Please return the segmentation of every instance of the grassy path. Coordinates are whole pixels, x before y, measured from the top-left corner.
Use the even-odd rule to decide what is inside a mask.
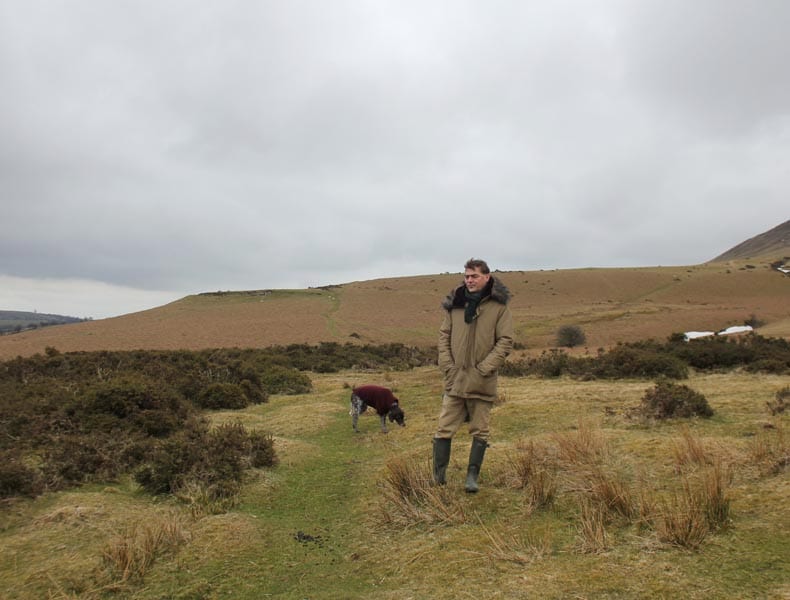
[[[335,389],[328,391],[317,391],[297,403],[292,396],[278,405],[276,401],[262,408],[264,422],[282,410],[297,405],[304,407],[305,415],[288,415],[296,419],[317,419],[312,428],[299,433],[290,440],[299,450],[292,449],[288,464],[278,468],[270,494],[256,502],[249,502],[241,509],[253,515],[266,535],[267,542],[259,558],[270,575],[259,578],[255,597],[308,598],[343,598],[364,597],[375,589],[375,570],[365,567],[364,548],[371,538],[365,515],[366,509],[376,494],[376,481],[389,437],[378,433],[378,419],[366,418],[366,432],[356,435],[351,432],[349,417],[343,409],[338,410],[339,396],[346,396]],[[318,416],[309,416],[309,407],[317,403],[325,407]]]
[[[357,498],[364,487],[359,478],[359,460],[354,458],[355,448],[341,440],[340,429],[346,440],[348,423],[336,417],[327,428],[309,440],[312,444],[309,457],[299,467],[284,471],[284,477],[276,487],[276,493],[261,507],[249,507],[270,533],[275,551],[266,558],[269,568],[278,574],[261,593],[288,594],[295,598],[309,598],[311,591],[323,590],[322,597],[327,597],[326,590],[339,586],[338,592],[358,590],[368,585],[343,566],[353,552],[351,548],[362,527],[356,512]]]

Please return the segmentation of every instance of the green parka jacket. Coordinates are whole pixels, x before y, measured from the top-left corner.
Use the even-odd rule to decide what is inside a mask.
[[[464,284],[454,289],[442,303],[443,308],[447,311],[440,329],[438,345],[438,365],[444,376],[444,392],[453,396],[494,401],[497,393],[497,372],[512,349],[513,341],[513,325],[511,312],[507,305],[511,294],[501,281],[491,276],[472,322],[467,324],[464,319],[465,295]]]

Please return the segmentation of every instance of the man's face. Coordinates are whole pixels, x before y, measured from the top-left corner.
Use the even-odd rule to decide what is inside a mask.
[[[469,292],[475,293],[483,290],[487,284],[490,278],[490,274],[483,274],[479,268],[472,269],[466,268],[464,279],[466,287]]]

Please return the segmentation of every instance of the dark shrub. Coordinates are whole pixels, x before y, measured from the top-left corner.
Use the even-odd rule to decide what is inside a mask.
[[[753,312],[749,318],[744,320],[744,325],[751,326],[754,330],[765,325],[765,322],[757,317]]]
[[[208,427],[207,421],[200,419],[196,419],[189,422],[185,428],[169,438],[159,441],[154,447],[146,464],[135,473],[135,480],[148,492],[152,494],[163,494],[172,492],[191,475],[196,465],[204,461],[206,454],[206,442]]]
[[[173,493],[186,483],[197,484],[207,491],[208,496],[214,499],[228,498],[239,492],[245,469],[252,467],[273,466],[276,462],[272,438],[259,432],[249,433],[242,424],[228,424],[209,430],[205,421],[196,421],[183,431],[169,439],[160,441],[152,453],[149,462],[135,474],[136,481],[148,492],[154,494]]]
[[[297,394],[308,393],[312,388],[312,383],[309,377],[305,374],[297,370],[274,365],[261,374],[261,385],[268,393]]]
[[[74,418],[79,421],[79,428],[86,431],[96,430],[104,432],[112,430],[135,430],[151,436],[160,437],[167,435],[178,429],[190,412],[179,395],[165,383],[154,383],[146,380],[128,378],[101,384],[87,394],[85,400],[74,404]]]
[[[268,393],[261,388],[259,381],[252,381],[249,379],[243,379],[240,384],[242,389],[250,404],[260,404],[268,401]]]
[[[518,377],[530,375],[531,373],[529,369],[529,362],[525,360],[506,360],[503,364],[498,373],[503,376]]]
[[[244,408],[249,405],[249,400],[242,386],[238,384],[228,383],[214,383],[205,388],[197,397],[196,404],[202,408],[217,410],[220,409],[239,409]]]
[[[570,348],[582,345],[586,342],[586,337],[581,327],[577,325],[563,325],[557,330],[556,341],[557,345],[561,347],[568,347]]]
[[[537,375],[544,378],[555,378],[560,376],[565,372],[569,365],[570,359],[565,352],[554,350],[547,352],[542,352],[540,356],[532,361],[530,368],[533,374]]]
[[[656,419],[664,419],[676,417],[685,418],[696,416],[709,417],[713,416],[713,411],[709,405],[705,396],[684,385],[674,383],[666,381],[660,381],[651,389],[646,391],[642,399],[641,409],[644,416]]]
[[[640,347],[625,345],[619,345],[596,359],[588,370],[593,376],[600,378],[644,378],[667,377],[673,379],[684,379],[688,377],[688,368],[682,361],[675,357],[650,347]]]
[[[774,416],[784,413],[790,404],[790,386],[786,386],[776,392],[774,401],[770,401],[766,403],[770,413]]]
[[[255,468],[270,467],[277,464],[277,459],[274,448],[274,441],[271,435],[256,431],[252,431],[249,435],[249,439],[250,465]]]
[[[733,340],[718,336],[716,337],[704,338],[697,340],[691,340],[683,344],[679,344],[674,347],[674,354],[694,369],[709,370],[724,368],[728,368],[749,363],[753,360],[754,355],[750,348]]]
[[[59,490],[65,486],[93,481],[108,481],[115,480],[122,474],[137,466],[145,454],[144,445],[130,437],[111,433],[94,432],[88,435],[78,433],[53,436],[43,451],[43,471],[48,487]]]
[[[555,378],[572,371],[570,365],[575,361],[562,350],[553,349],[551,350],[542,352],[540,356],[533,358],[510,361],[506,361],[500,369],[499,373],[504,376],[536,376],[544,378]]]
[[[754,373],[759,373],[784,374],[788,369],[787,364],[782,360],[766,358],[758,360],[745,366],[746,371]]]
[[[0,499],[16,496],[25,496],[34,497],[41,493],[44,487],[41,476],[38,471],[24,464],[18,455],[12,452],[1,452],[0,457]]]

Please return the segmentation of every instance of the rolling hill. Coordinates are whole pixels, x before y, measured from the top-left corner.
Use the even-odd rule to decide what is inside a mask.
[[[280,344],[328,342],[374,344],[396,342],[419,346],[433,345],[442,315],[439,301],[461,280],[460,273],[360,281],[321,289],[247,291],[191,295],[161,307],[112,318],[58,326],[0,337],[0,360],[43,352],[48,346],[64,351],[153,349],[197,349],[219,347],[263,347]],[[718,330],[741,323],[754,316],[764,324],[759,333],[790,338],[790,278],[764,261],[731,260],[686,267],[610,268],[496,272],[513,293],[512,308],[516,325],[517,342],[531,353],[553,347],[558,327],[573,323],[584,328],[589,350],[651,337],[663,339],[672,333],[693,330]]]
[[[513,294],[512,305],[519,347],[532,354],[554,347],[557,328],[567,324],[580,325],[587,336],[587,351],[646,338],[663,339],[675,332],[706,330],[717,331],[755,319],[762,323],[759,334],[790,338],[790,279],[786,270],[778,269],[790,255],[790,220],[772,229],[749,239],[702,265],[634,268],[599,268],[496,272]],[[0,336],[0,360],[41,353],[49,346],[62,352],[75,351],[154,349],[200,349],[222,347],[248,347],[327,342],[373,344],[394,342],[417,346],[434,345],[442,313],[439,302],[462,279],[460,273],[380,279],[309,289],[218,292],[193,295],[157,308],[108,319],[82,322]]]
[[[8,333],[12,332],[15,333],[25,330],[69,323],[75,323],[84,321],[86,320],[74,317],[33,312],[17,311],[6,311],[0,310],[0,334]]]
[[[758,257],[771,258],[777,261],[790,261],[790,223],[790,219],[772,229],[749,239],[733,247],[715,258],[710,262],[718,262],[732,260],[745,260]]]

